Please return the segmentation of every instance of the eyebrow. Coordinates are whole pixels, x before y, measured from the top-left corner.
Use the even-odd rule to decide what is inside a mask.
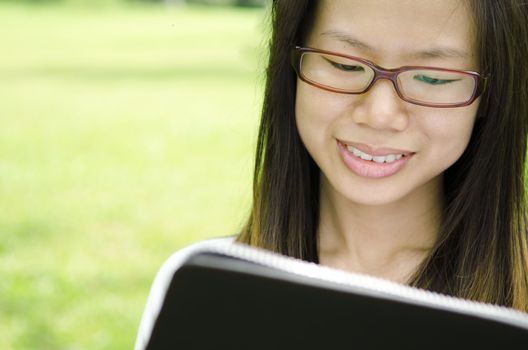
[[[330,30],[322,33],[321,36],[328,36],[338,40],[347,44],[350,46],[360,49],[364,51],[374,51],[374,49],[369,45],[357,39],[348,33],[343,32],[334,30]]]
[[[429,59],[436,58],[468,58],[472,55],[464,51],[449,47],[443,47],[439,46],[428,49],[413,52],[411,56],[419,58]],[[375,51],[375,48],[364,42],[345,32],[333,30],[329,30],[322,33],[321,35],[331,37],[347,44],[352,47],[368,52]]]
[[[436,47],[438,48],[433,48],[426,50],[420,51],[416,53],[416,56],[426,58],[468,58],[471,56],[467,52],[447,47]]]

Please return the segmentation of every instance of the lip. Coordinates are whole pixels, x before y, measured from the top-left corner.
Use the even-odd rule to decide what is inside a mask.
[[[407,163],[411,160],[415,153],[413,152],[403,150],[384,148],[373,149],[372,147],[363,147],[363,149],[355,146],[357,145],[364,146],[363,144],[347,143],[346,144],[338,140],[337,143],[341,157],[346,166],[355,174],[361,177],[373,179],[379,179],[394,175],[404,168]],[[348,144],[374,156],[381,156],[389,154],[403,154],[404,156],[398,160],[390,163],[377,163],[373,161],[364,160],[352,154],[347,148]],[[375,153],[369,153],[373,151]]]
[[[415,153],[414,152],[406,150],[390,148],[379,148],[370,146],[366,144],[338,140],[338,142],[346,146],[352,146],[357,149],[365,153],[367,153],[373,156],[385,156],[391,154],[402,154],[405,156],[409,156]]]

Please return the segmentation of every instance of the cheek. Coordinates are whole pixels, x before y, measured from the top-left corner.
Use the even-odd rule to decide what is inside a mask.
[[[308,134],[322,142],[324,137],[332,137],[332,129],[335,129],[340,118],[344,113],[347,107],[347,99],[334,93],[324,91],[298,80],[295,107],[296,123],[304,143],[311,140],[305,139]]]
[[[424,134],[428,135],[428,140],[433,147],[431,151],[450,165],[457,161],[465,150],[470,140],[475,120],[476,106],[467,110],[453,111],[453,115],[439,115],[431,120],[424,128],[428,131]]]
[[[298,130],[302,140],[311,154],[316,145],[323,143],[325,135],[332,121],[332,105],[322,99],[319,94],[315,93],[313,88],[301,82],[297,84],[297,92],[295,104],[295,115]]]

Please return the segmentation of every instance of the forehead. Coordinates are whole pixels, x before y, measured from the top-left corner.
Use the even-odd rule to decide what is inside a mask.
[[[309,31],[308,44],[326,49],[343,51],[376,59],[381,64],[402,63],[394,61],[437,61],[456,62],[467,66],[475,62],[474,23],[469,4],[463,0],[321,0],[316,10],[313,26]]]

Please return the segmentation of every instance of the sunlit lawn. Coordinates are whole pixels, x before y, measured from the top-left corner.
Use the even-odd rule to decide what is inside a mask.
[[[186,244],[204,238],[235,233],[245,218],[249,204],[253,149],[261,92],[262,46],[265,29],[263,11],[193,7],[167,9],[163,7],[115,7],[99,10],[94,8],[0,5],[1,54],[0,59],[0,292],[0,349],[131,349],[148,290],[156,271],[169,254]]]

